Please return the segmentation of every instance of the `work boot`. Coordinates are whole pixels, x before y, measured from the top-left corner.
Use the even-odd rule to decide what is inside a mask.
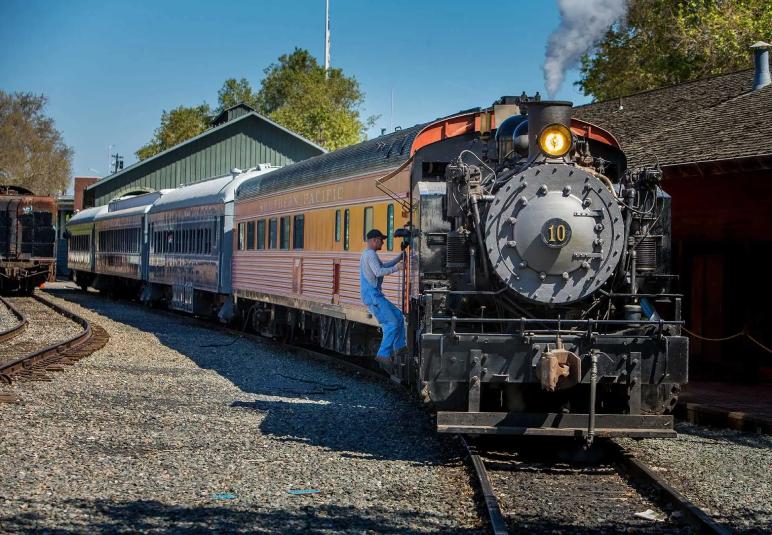
[[[376,361],[379,365],[386,373],[392,381],[398,384],[402,382],[397,374],[397,369],[393,359],[385,357],[376,357]]]
[[[391,375],[394,367],[392,359],[390,357],[386,357],[376,356],[375,359],[376,362],[379,366],[382,369],[389,375]]]

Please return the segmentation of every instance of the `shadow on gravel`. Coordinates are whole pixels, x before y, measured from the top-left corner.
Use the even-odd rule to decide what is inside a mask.
[[[438,532],[460,534],[479,533],[479,530],[441,530],[442,519],[414,511],[402,512],[373,508],[362,509],[332,505],[308,505],[290,509],[260,511],[260,504],[232,502],[232,506],[212,505],[184,506],[171,505],[153,500],[118,502],[107,500],[69,500],[58,504],[57,509],[67,510],[68,519],[58,518],[55,527],[51,526],[52,520],[35,513],[20,513],[13,516],[0,515],[0,525],[5,533],[44,533],[48,534],[166,532],[183,534],[204,533],[277,533],[286,534],[315,532],[336,533],[434,533]]]
[[[446,464],[456,456],[455,448],[448,447],[448,439],[426,440],[435,434],[430,415],[416,404],[408,401],[404,392],[389,384],[380,384],[368,379],[359,379],[321,363],[305,359],[267,341],[263,344],[204,328],[168,314],[155,312],[139,304],[113,300],[92,292],[85,294],[78,290],[48,289],[52,295],[70,301],[111,319],[155,335],[160,343],[188,357],[200,367],[214,371],[240,389],[247,399],[231,399],[228,405],[236,410],[255,410],[263,416],[259,431],[275,440],[307,443],[340,452],[341,456],[405,461],[421,465]],[[283,352],[287,354],[286,358],[276,355]]]
[[[687,435],[692,437],[689,442],[711,444],[717,444],[730,442],[751,448],[756,448],[766,450],[772,449],[772,436],[759,433],[752,433],[727,429],[708,427],[682,422],[676,424],[676,432],[682,435]]]

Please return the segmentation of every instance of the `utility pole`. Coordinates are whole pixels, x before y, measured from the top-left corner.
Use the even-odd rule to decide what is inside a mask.
[[[111,155],[112,164],[112,173],[116,173],[121,170],[123,170],[124,165],[123,156],[117,153]]]
[[[117,146],[115,144],[111,144],[109,145],[108,146],[108,164],[107,168],[108,174],[111,174],[112,162],[112,157],[111,153],[113,148]]]
[[[330,0],[326,0],[325,32],[325,73],[326,77],[329,77],[330,61],[330,6]]]

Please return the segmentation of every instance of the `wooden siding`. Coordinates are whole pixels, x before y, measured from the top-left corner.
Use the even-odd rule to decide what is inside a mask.
[[[162,155],[134,165],[117,174],[97,182],[87,190],[87,195],[93,199],[93,205],[102,205],[119,196],[136,191],[153,191],[188,185],[227,174],[234,168],[247,169],[262,163],[284,166],[323,153],[320,149],[253,115],[237,120],[187,143],[182,144]]]

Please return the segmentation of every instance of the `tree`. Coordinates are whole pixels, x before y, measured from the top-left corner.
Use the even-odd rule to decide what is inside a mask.
[[[144,160],[200,134],[208,128],[211,118],[211,110],[208,104],[204,103],[195,107],[180,106],[169,111],[163,110],[161,117],[161,125],[157,128],[151,141],[134,152],[139,160]]]
[[[279,56],[279,62],[267,67],[257,97],[258,110],[280,124],[328,149],[332,150],[358,142],[363,139],[365,126],[360,119],[358,108],[364,102],[364,97],[355,78],[345,76],[341,69],[332,68],[327,74],[308,50],[296,48],[292,53]],[[366,122],[372,124],[374,117]]]
[[[218,106],[213,112],[206,103],[193,107],[182,106],[162,113],[160,126],[155,132],[152,140],[134,153],[141,160],[153,156],[201,133],[209,127],[212,116],[240,103],[245,103],[285,127],[331,150],[359,142],[364,138],[365,128],[373,125],[377,117],[369,117],[363,125],[358,109],[365,99],[355,78],[344,76],[341,69],[332,69],[326,74],[324,69],[307,50],[297,48],[290,54],[281,55],[277,64],[273,64],[264,70],[265,76],[257,93],[247,79],[228,78],[218,92]]]
[[[767,0],[631,0],[626,18],[622,23],[609,29],[605,37],[592,52],[582,58],[581,79],[574,84],[597,100],[606,100],[633,93],[743,69],[751,66],[749,46],[756,41],[769,38],[769,31],[772,26],[772,4]]]
[[[248,80],[244,78],[237,80],[233,77],[224,82],[223,86],[218,92],[218,107],[215,111],[215,115],[223,111],[240,103],[244,103],[256,109],[258,108],[258,97]]]
[[[21,186],[39,195],[49,195],[64,191],[70,182],[73,150],[64,143],[61,133],[55,128],[54,121],[43,113],[48,99],[45,96],[19,92],[10,94],[0,90],[0,185]]]

